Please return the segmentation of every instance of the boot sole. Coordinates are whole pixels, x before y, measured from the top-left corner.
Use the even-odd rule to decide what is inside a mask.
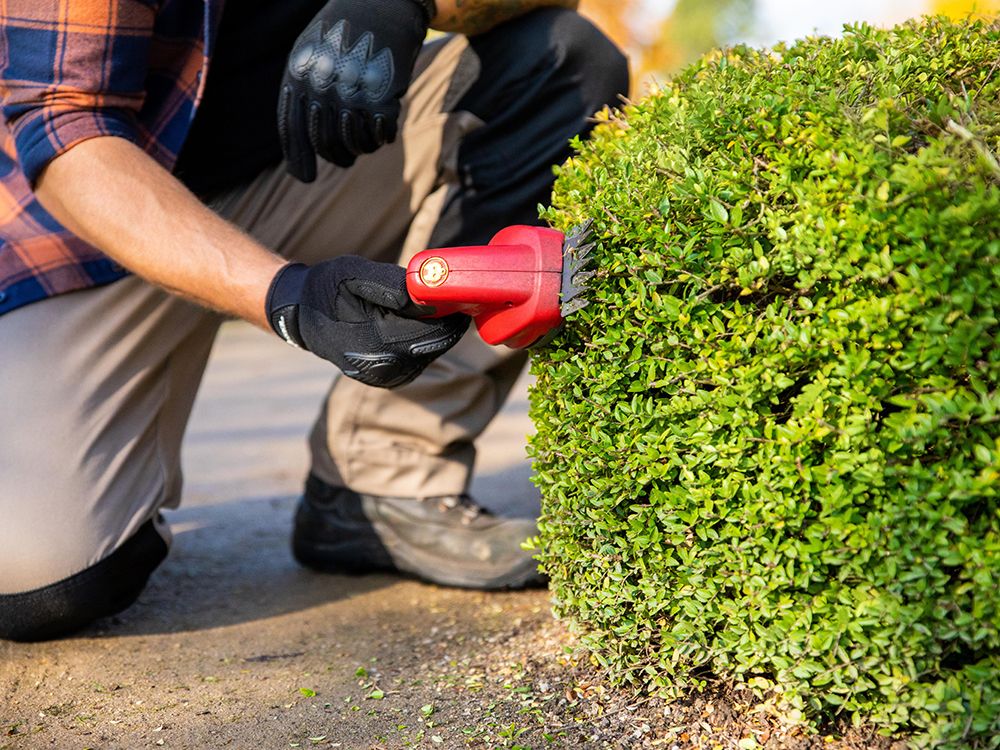
[[[510,569],[495,575],[477,575],[468,571],[468,565],[460,567],[405,544],[388,528],[380,524],[365,527],[354,525],[341,527],[342,541],[318,541],[299,534],[297,527],[293,539],[293,554],[301,564],[321,572],[354,575],[363,575],[378,572],[398,572],[440,585],[463,588],[486,590],[519,589],[532,585],[542,585],[544,580],[537,570],[537,563],[530,558]]]

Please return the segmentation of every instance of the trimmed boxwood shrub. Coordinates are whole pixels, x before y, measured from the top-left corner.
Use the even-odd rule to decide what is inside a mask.
[[[916,743],[958,748],[1000,746],[1000,350],[997,346],[1000,293],[1000,24],[926,19],[887,30],[855,25],[840,39],[812,38],[768,51],[740,48],[707,56],[648,98],[609,118],[561,169],[548,219],[563,230],[592,217],[597,240],[590,303],[534,362],[533,417],[538,429],[531,448],[544,500],[540,559],[552,582],[558,612],[578,622],[596,658],[621,680],[669,691],[699,685],[711,673],[779,696],[787,710],[815,720],[841,715],[916,732]]]

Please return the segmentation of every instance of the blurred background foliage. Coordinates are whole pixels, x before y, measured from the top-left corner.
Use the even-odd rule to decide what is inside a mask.
[[[907,18],[939,13],[955,18],[971,15],[991,15],[1000,13],[1000,0],[841,0],[836,3],[813,4],[795,0],[581,0],[581,11],[595,21],[630,54],[633,71],[633,95],[642,95],[652,83],[666,77],[712,48],[743,42],[758,45],[767,45],[818,33],[836,36],[844,23],[865,21],[881,26],[893,25]]]

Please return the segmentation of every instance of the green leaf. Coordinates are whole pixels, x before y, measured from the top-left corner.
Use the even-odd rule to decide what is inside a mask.
[[[721,223],[726,223],[729,218],[729,213],[725,206],[718,201],[713,199],[709,204],[709,216],[715,221]]]

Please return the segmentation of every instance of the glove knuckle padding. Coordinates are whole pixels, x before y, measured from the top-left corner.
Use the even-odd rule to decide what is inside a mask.
[[[438,356],[454,346],[465,332],[469,319],[465,316],[450,316],[444,319],[427,321],[402,318],[388,311],[371,310],[372,317],[367,320],[352,322],[331,319],[322,311],[310,306],[302,309],[300,323],[307,348],[334,362],[347,376],[369,385],[390,388],[397,387],[413,380]]]
[[[415,369],[392,354],[373,354],[344,353],[345,365],[343,370],[346,375],[367,385],[386,388],[394,388],[410,382],[417,377],[424,368]]]
[[[354,156],[359,154],[354,135],[355,130],[353,113],[349,110],[345,110],[340,113],[339,126],[339,142],[348,153]]]
[[[419,340],[411,344],[409,350],[414,356],[427,357],[429,361],[448,350],[460,340],[468,328],[471,319],[464,315],[454,315],[439,319],[438,325],[432,330],[428,330],[423,333]]]
[[[304,171],[303,160],[315,161],[315,153],[341,166],[350,166],[358,155],[374,151],[382,145],[395,139],[401,99],[406,90],[434,5],[429,0],[330,0],[296,42],[288,58],[279,108],[279,129],[289,133],[282,140],[290,171],[297,176]],[[296,117],[295,106],[286,106],[286,88],[307,100],[310,113],[307,123]],[[315,105],[330,110],[329,116],[316,117],[312,109]]]
[[[289,124],[288,122],[290,114],[289,110],[290,106],[290,102],[293,95],[292,87],[287,85],[283,85],[280,92],[278,106],[278,130],[279,138],[283,151],[287,154],[289,150]]]
[[[384,115],[380,113],[374,115],[373,120],[373,133],[376,143],[380,145],[390,142],[395,138],[387,138],[386,123],[386,119]]]

